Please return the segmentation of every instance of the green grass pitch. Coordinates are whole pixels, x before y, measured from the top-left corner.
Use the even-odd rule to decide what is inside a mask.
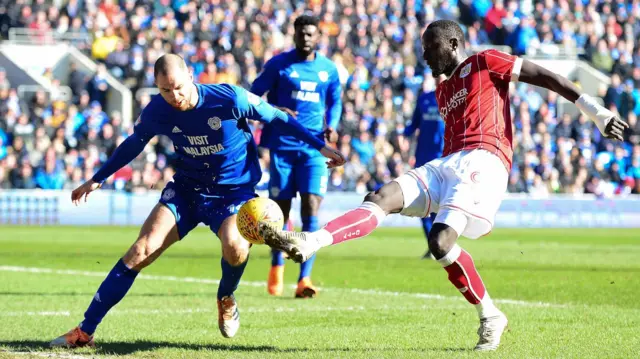
[[[143,358],[370,358],[636,358],[640,357],[640,230],[497,229],[492,235],[477,241],[461,240],[461,245],[471,253],[491,295],[511,321],[500,348],[494,353],[473,353],[478,325],[477,313],[447,280],[447,275],[437,262],[420,260],[426,246],[420,229],[380,229],[371,236],[320,251],[312,278],[322,288],[318,298],[310,300],[293,299],[294,286],[299,266],[288,260],[286,272],[287,288],[283,297],[269,297],[264,284],[270,262],[267,246],[254,246],[238,295],[242,325],[236,338],[224,339],[218,331],[215,299],[220,270],[220,247],[217,239],[205,228],[199,228],[171,249],[137,279],[131,291],[105,319],[96,333],[97,349],[49,351],[47,342],[77,325],[102,279],[137,236],[137,227],[1,227],[0,232],[0,358],[95,358],[118,357]]]

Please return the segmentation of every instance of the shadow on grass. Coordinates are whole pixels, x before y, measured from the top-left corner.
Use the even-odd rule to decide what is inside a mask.
[[[4,352],[20,352],[24,353],[33,352],[55,351],[56,352],[81,355],[88,354],[124,355],[151,351],[168,348],[194,351],[209,350],[243,352],[275,352],[280,350],[274,346],[255,345],[257,346],[230,344],[226,345],[222,344],[201,344],[158,341],[139,341],[125,342],[119,341],[98,343],[95,349],[86,348],[76,349],[50,349],[48,341],[0,341],[0,353]]]
[[[72,358],[74,354],[81,355],[127,355],[164,349],[176,349],[194,351],[203,351],[260,352],[283,353],[301,353],[310,352],[319,353],[323,352],[332,353],[340,352],[347,353],[368,353],[372,354],[387,352],[395,352],[399,354],[403,352],[433,352],[446,353],[471,351],[470,348],[455,348],[451,347],[429,348],[408,348],[404,349],[396,348],[323,348],[280,348],[272,346],[262,345],[216,344],[199,344],[161,341],[107,342],[99,343],[95,349],[58,349],[52,350],[49,346],[49,342],[28,340],[22,341],[0,341],[0,353],[26,353],[49,352],[63,353]]]

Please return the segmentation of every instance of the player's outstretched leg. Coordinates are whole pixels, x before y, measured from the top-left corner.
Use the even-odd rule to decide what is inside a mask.
[[[386,184],[377,191],[369,194],[365,197],[364,201],[359,207],[340,216],[326,224],[323,228],[315,232],[296,232],[286,231],[263,224],[258,225],[260,232],[266,243],[273,248],[285,251],[291,259],[299,263],[306,261],[314,255],[320,248],[334,244],[367,236],[380,224],[387,214],[400,212],[403,207],[403,196],[401,187],[397,182],[393,181]]]
[[[233,293],[237,288],[248,261],[250,244],[240,236],[236,224],[236,214],[228,217],[223,221],[217,234],[221,241],[223,257],[221,260],[222,274],[217,294],[218,303],[218,320],[219,328],[223,336],[229,338],[235,336],[240,326],[240,317],[237,302]]]
[[[162,254],[165,250],[179,239],[179,235],[174,214],[162,204],[157,204],[143,225],[138,238],[123,257],[116,264],[102,283],[93,298],[85,314],[85,318],[79,326],[52,341],[49,346],[71,348],[87,346],[94,346],[93,335],[97,327],[110,309],[118,303],[126,294],[131,287],[138,273]]]
[[[481,324],[478,331],[479,339],[475,349],[480,351],[497,349],[502,335],[507,325],[507,317],[495,307],[487,291],[470,255],[457,244],[458,233],[447,224],[435,222],[429,234],[429,247],[431,252],[448,273],[448,277],[451,282],[462,294],[468,302],[474,305],[478,312]],[[444,220],[448,223],[461,223],[459,227],[464,229],[466,224],[466,216],[458,212],[449,212]]]
[[[435,213],[432,213],[432,214],[428,216],[421,219],[423,230],[428,243],[428,239],[429,233],[433,225],[433,221],[435,220]],[[428,248],[426,252],[423,256],[422,259],[436,259]]]

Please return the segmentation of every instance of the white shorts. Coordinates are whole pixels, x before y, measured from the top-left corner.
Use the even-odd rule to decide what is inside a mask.
[[[404,201],[404,207],[400,214],[407,216],[424,218],[433,213],[437,213],[434,223],[443,223],[453,228],[459,235],[474,239],[478,238],[489,233],[493,228],[495,217],[506,191],[508,180],[508,172],[499,157],[485,150],[477,149],[453,153],[446,157],[433,160],[418,168],[414,169],[395,179],[402,189]]]

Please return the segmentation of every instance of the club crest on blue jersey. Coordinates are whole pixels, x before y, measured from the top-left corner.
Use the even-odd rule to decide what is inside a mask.
[[[327,82],[329,78],[329,75],[327,71],[320,71],[319,73],[318,71],[318,76],[321,82]]]
[[[208,125],[214,130],[219,130],[221,127],[221,119],[218,117],[213,117],[208,119]]]
[[[169,188],[167,188],[164,192],[162,196],[162,199],[166,201],[171,199],[175,196],[175,192],[173,189]]]

